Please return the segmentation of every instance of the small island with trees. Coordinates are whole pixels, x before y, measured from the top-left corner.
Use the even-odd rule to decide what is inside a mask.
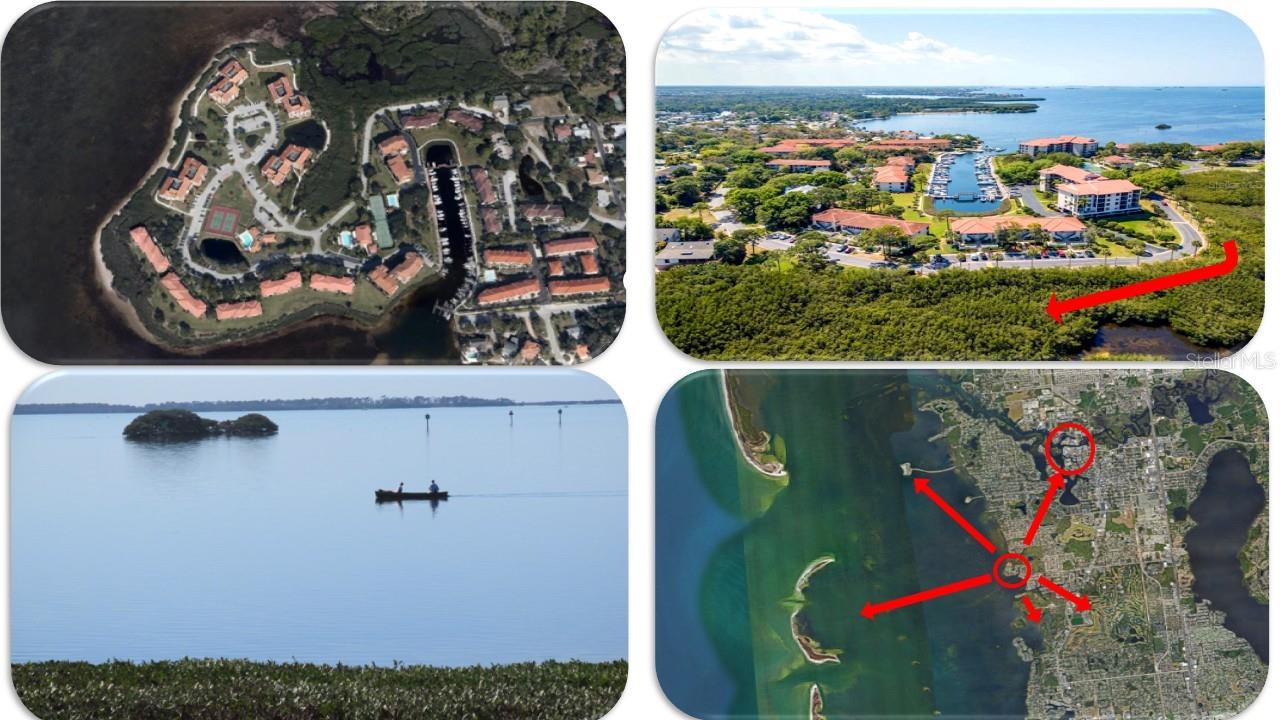
[[[278,425],[262,414],[250,413],[233,420],[218,421],[202,417],[189,410],[156,410],[138,416],[125,427],[123,434],[127,440],[145,442],[161,442],[184,441],[216,437],[266,437],[278,434]]]

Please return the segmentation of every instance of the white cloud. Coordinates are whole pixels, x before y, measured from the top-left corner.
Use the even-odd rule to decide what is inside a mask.
[[[740,8],[699,11],[681,18],[665,35],[659,47],[658,62],[678,63],[785,64],[841,67],[882,65],[886,66],[932,62],[953,64],[983,65],[1001,61],[999,57],[953,46],[915,31],[907,32],[902,40],[870,39],[855,25],[808,10],[794,9],[754,9]]]

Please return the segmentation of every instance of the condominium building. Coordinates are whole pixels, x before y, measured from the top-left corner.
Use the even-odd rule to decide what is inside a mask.
[[[1068,153],[1086,157],[1094,155],[1098,149],[1098,144],[1095,139],[1080,136],[1065,135],[1056,137],[1020,141],[1018,152],[1032,157],[1043,154],[1056,153]]]
[[[1057,209],[1078,217],[1093,217],[1131,213],[1140,210],[1141,188],[1126,179],[1102,179],[1087,182],[1071,183],[1062,183],[1057,186]]]

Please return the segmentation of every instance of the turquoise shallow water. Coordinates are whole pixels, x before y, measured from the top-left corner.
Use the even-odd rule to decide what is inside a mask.
[[[14,416],[12,423],[12,656],[15,661],[51,659],[140,660],[217,656],[287,661],[461,665],[552,659],[606,660],[626,657],[627,578],[626,423],[621,405],[568,407],[558,427],[555,407],[520,408],[512,428],[505,408],[433,409],[429,437],[418,410],[272,412],[280,435],[263,439],[217,439],[185,444],[145,445],[125,442],[119,434],[132,415]],[[374,488],[423,487],[433,477],[455,496],[434,510],[426,503],[374,505]]]

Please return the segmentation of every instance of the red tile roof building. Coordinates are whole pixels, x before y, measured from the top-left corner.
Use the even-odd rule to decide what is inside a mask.
[[[487,171],[483,168],[479,167],[472,167],[469,171],[473,182],[482,205],[488,205],[497,202],[497,197]]]
[[[546,265],[549,275],[555,277],[559,277],[565,274],[564,264],[562,260],[558,258],[552,258],[547,261]]]
[[[966,245],[991,245],[996,244],[998,232],[1001,228],[1016,228],[1023,237],[1034,226],[1039,226],[1050,235],[1050,241],[1072,243],[1085,241],[1086,226],[1075,217],[1038,217],[1022,215],[1003,215],[1001,216],[967,217],[954,219],[950,224],[951,231],[955,233],[957,242]]]
[[[406,129],[427,129],[432,128],[439,124],[442,117],[442,113],[432,111],[415,115],[403,116],[401,120],[402,126]]]
[[[527,339],[521,349],[520,357],[527,362],[530,362],[537,359],[541,352],[541,347],[535,340]]]
[[[402,135],[395,135],[382,141],[379,145],[379,150],[382,155],[395,155],[406,154],[409,150],[409,144]]]
[[[295,94],[285,100],[282,105],[285,109],[288,117],[292,119],[301,119],[310,117],[312,113],[311,104],[309,100],[306,96],[299,94]]]
[[[165,178],[161,185],[159,196],[164,199],[180,202],[185,202],[191,191],[203,184],[208,172],[208,166],[197,158],[188,156],[184,159],[180,168],[172,175]]]
[[[262,315],[262,307],[260,301],[256,300],[219,304],[215,306],[215,315],[218,321],[255,318]]]
[[[195,298],[185,286],[177,275],[171,272],[161,278],[160,283],[182,309],[195,317],[202,318],[206,314],[207,306],[204,302]]]
[[[390,271],[391,276],[401,284],[407,284],[426,266],[422,256],[415,252],[407,252],[400,263],[395,268]]]
[[[289,76],[283,76],[267,84],[268,95],[274,103],[279,104],[295,93]]]
[[[164,274],[170,267],[170,262],[154,241],[145,226],[139,225],[130,229],[130,236],[133,242],[146,258],[157,274]]]
[[[1057,209],[1079,217],[1092,217],[1132,213],[1140,210],[1141,188],[1126,179],[1101,179],[1082,183],[1065,183],[1057,185]]]
[[[529,204],[522,207],[521,211],[523,216],[526,220],[535,221],[552,222],[561,220],[565,218],[565,212],[562,206],[553,204]]]
[[[766,164],[768,167],[785,170],[789,172],[812,172],[818,170],[830,170],[832,161],[820,159],[781,159],[770,160]]]
[[[219,69],[216,78],[207,90],[208,96],[220,105],[227,105],[239,97],[241,87],[249,77],[249,73],[236,58],[230,58]]]
[[[270,155],[264,161],[261,168],[263,174],[270,184],[277,187],[283,184],[291,172],[295,171],[301,174],[305,168],[305,164],[311,157],[311,150],[291,143],[279,155]]]
[[[1096,153],[1098,146],[1096,139],[1079,136],[1064,135],[1059,137],[1043,138],[1023,141],[1019,142],[1019,153],[1033,157],[1040,154],[1057,153],[1069,153],[1081,156],[1090,156]]]
[[[607,292],[611,289],[610,280],[606,277],[599,277],[595,278],[585,278],[562,280],[554,280],[549,282],[549,289],[552,297],[560,297]]]
[[[456,109],[448,111],[445,118],[450,122],[462,126],[473,132],[477,132],[484,128],[484,120],[480,117],[472,113]]]
[[[884,192],[907,192],[910,188],[910,178],[907,172],[902,166],[892,165],[885,165],[876,169],[873,182],[877,190]]]
[[[544,255],[548,257],[564,256],[587,252],[595,252],[598,248],[598,244],[593,236],[579,236],[548,241],[543,244]]]
[[[913,171],[916,164],[915,158],[908,155],[899,155],[886,158],[885,165],[905,168],[907,172]]]
[[[919,150],[931,151],[944,150],[950,148],[951,144],[950,140],[943,138],[922,137],[911,139],[883,139],[867,144],[864,149],[870,151],[888,151]]]
[[[580,262],[583,274],[594,275],[599,273],[599,262],[594,254],[581,255]]]
[[[312,289],[323,292],[346,294],[353,294],[355,289],[355,280],[351,277],[339,277],[322,274],[312,274],[309,279],[309,284]]]
[[[414,173],[404,158],[399,155],[392,155],[386,158],[387,167],[398,185],[403,185],[411,182],[414,178]]]
[[[391,296],[397,292],[400,286],[398,282],[390,276],[389,272],[385,266],[380,265],[369,272],[368,277],[373,284],[386,295]]]
[[[480,213],[482,221],[484,232],[488,234],[498,234],[502,231],[502,226],[499,213],[494,207],[487,206],[481,208]]]
[[[811,219],[812,224],[821,229],[856,234],[871,229],[886,226],[895,226],[910,236],[928,234],[929,223],[905,221],[897,218],[836,208],[832,208],[813,215]]]
[[[260,293],[263,298],[286,294],[302,287],[302,280],[301,273],[297,271],[293,271],[279,279],[262,281],[260,284]]]
[[[1057,164],[1040,170],[1039,175],[1040,180],[1039,187],[1042,192],[1051,192],[1059,182],[1066,182],[1070,183],[1087,182],[1102,178],[1098,174],[1070,165]]]
[[[526,279],[500,285],[492,286],[480,291],[477,295],[477,304],[482,305],[489,305],[536,297],[541,291],[541,287],[537,279],[533,278]]]
[[[1133,168],[1135,164],[1133,159],[1124,156],[1116,155],[1109,155],[1102,158],[1102,162],[1114,168],[1123,169]]]
[[[378,247],[373,237],[372,227],[367,224],[361,224],[354,228],[353,234],[357,243],[371,255],[377,254]]]
[[[485,264],[492,266],[513,266],[526,267],[532,265],[533,257],[529,249],[525,248],[512,248],[494,247],[484,249]]]

